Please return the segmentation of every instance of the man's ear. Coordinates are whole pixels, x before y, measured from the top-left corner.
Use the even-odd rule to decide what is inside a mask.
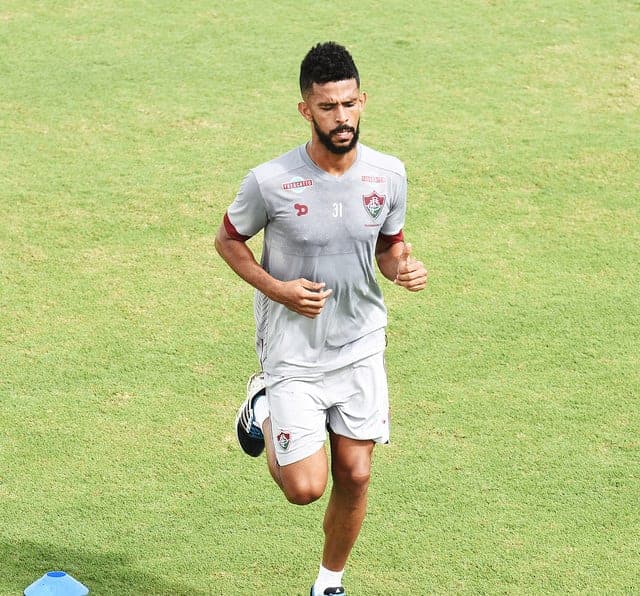
[[[298,103],[298,112],[301,114],[304,119],[310,122],[312,121],[312,116],[309,107],[305,101],[302,101]]]
[[[360,95],[361,109],[360,107],[361,111],[364,110],[367,100],[367,93],[363,91]]]

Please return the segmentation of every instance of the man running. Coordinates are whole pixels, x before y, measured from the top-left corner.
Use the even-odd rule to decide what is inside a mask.
[[[325,445],[328,430],[331,459],[332,490],[324,518],[324,548],[319,572],[310,596],[345,594],[341,577],[365,516],[373,447],[389,441],[389,406],[384,356],[387,313],[376,278],[374,260],[383,276],[410,291],[424,290],[428,275],[422,263],[411,258],[411,246],[403,240],[407,183],[403,163],[359,143],[360,117],[368,97],[360,89],[359,73],[349,52],[342,46],[329,41],[312,47],[301,63],[299,112],[310,125],[311,141],[249,171],[216,236],[216,249],[232,269],[255,289],[256,342],[261,371],[249,380],[246,400],[237,414],[236,431],[242,449],[255,457],[265,448],[270,473],[290,503],[305,505],[322,497],[330,472]],[[245,241],[264,230],[263,255],[259,264]]]

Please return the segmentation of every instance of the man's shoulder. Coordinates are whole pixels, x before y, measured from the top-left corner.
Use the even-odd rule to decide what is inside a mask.
[[[400,159],[392,155],[381,152],[365,145],[360,144],[362,162],[379,169],[384,170],[399,176],[406,176],[406,172],[404,164]]]
[[[298,146],[285,153],[278,156],[251,169],[255,176],[258,184],[263,184],[272,178],[277,177],[305,166],[304,160],[301,155],[300,147]]]

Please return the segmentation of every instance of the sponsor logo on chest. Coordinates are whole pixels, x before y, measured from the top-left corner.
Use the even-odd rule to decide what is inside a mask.
[[[298,176],[295,176],[288,182],[282,184],[282,188],[287,191],[291,191],[297,194],[301,193],[307,188],[313,186],[313,179],[304,179]]]
[[[362,175],[361,178],[362,182],[366,182],[374,184],[383,184],[386,182],[386,178],[381,176],[366,175]]]

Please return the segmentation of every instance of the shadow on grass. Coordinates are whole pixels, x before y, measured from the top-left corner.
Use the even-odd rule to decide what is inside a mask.
[[[26,541],[7,541],[4,539],[0,541],[0,595],[21,595],[26,587],[50,570],[60,570],[65,571],[89,588],[90,594],[98,596],[116,595],[120,596],[133,595],[182,596],[207,593],[186,585],[172,584],[135,567],[135,563],[126,557],[113,552],[90,552],[80,549],[69,549],[53,545],[39,544]]]

